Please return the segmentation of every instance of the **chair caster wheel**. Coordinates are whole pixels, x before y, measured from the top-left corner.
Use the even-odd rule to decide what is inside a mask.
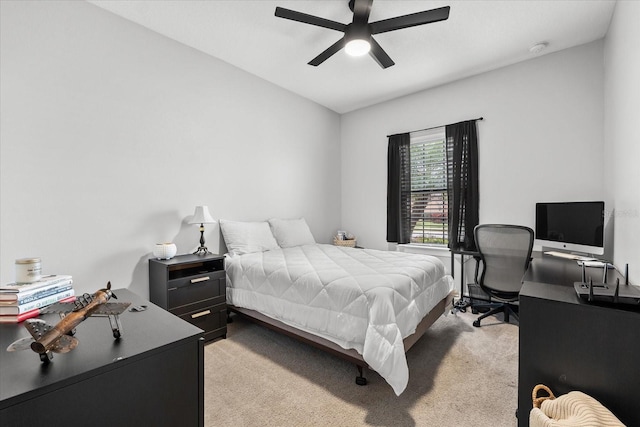
[[[475,320],[473,323],[473,326],[476,327],[480,327],[481,325],[480,326],[480,322],[479,320]]]
[[[367,384],[367,379],[363,377],[359,376],[357,376],[355,381],[357,385],[362,386],[368,385]]]
[[[478,314],[478,310],[476,308],[472,308],[472,314]]]

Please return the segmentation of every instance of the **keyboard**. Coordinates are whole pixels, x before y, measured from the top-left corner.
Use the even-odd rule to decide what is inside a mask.
[[[584,264],[585,267],[589,267],[604,268],[605,266],[610,269],[614,268],[613,264],[603,261],[585,261],[577,260],[578,265],[582,266]]]
[[[547,255],[568,259],[579,261],[598,261],[596,258],[577,255],[563,252],[551,251],[547,251],[549,252],[543,252]]]

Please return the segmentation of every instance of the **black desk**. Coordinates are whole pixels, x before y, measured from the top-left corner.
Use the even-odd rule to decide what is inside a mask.
[[[557,257],[545,255],[539,252],[533,252],[533,259],[527,272],[524,277],[524,281],[547,283],[566,286],[573,287],[574,282],[582,280],[582,267],[574,260],[565,259]],[[594,282],[602,282],[603,268],[588,267],[585,269],[587,281],[591,277]],[[625,278],[615,269],[607,269],[607,283],[615,283],[615,278],[620,278],[622,284]]]
[[[203,331],[139,297],[126,289],[114,290],[121,302],[132,302],[132,306],[144,304],[148,306],[146,311],[136,312],[125,311],[120,317],[122,325],[122,339],[114,341],[107,317],[90,317],[79,325],[75,336],[79,341],[78,347],[67,354],[55,354],[49,365],[42,365],[37,354],[29,350],[7,353],[6,348],[12,341],[30,335],[21,324],[0,324],[0,425],[83,426],[89,425],[112,426],[146,425],[161,426],[202,426],[204,422],[204,376]],[[54,324],[60,319],[57,314],[40,316],[44,321]]]
[[[520,294],[518,410],[518,426],[529,426],[529,413],[532,407],[531,393],[535,384],[546,384],[557,396],[575,389],[587,393],[602,403],[627,425],[640,425],[640,413],[636,408],[640,394],[640,313],[629,307],[622,306],[616,307],[589,304],[577,297],[572,283],[581,280],[581,267],[574,261],[537,255],[532,262]],[[587,268],[586,275],[598,281],[602,280],[603,268]],[[614,283],[619,273],[611,268],[608,272],[608,283]]]

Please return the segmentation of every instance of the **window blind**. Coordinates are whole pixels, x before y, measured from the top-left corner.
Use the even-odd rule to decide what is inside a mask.
[[[448,244],[447,166],[447,156],[445,140],[445,127],[440,127],[433,129],[410,133],[410,156],[411,170],[410,177],[411,199],[411,243]]]

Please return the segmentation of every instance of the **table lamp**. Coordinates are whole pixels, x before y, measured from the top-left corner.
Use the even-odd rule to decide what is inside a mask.
[[[207,206],[196,206],[194,214],[192,218],[189,222],[189,224],[200,224],[200,245],[196,251],[192,254],[203,255],[210,254],[210,252],[205,245],[204,232],[205,229],[204,226],[205,223],[215,223],[216,221],[212,218],[210,214]]]

